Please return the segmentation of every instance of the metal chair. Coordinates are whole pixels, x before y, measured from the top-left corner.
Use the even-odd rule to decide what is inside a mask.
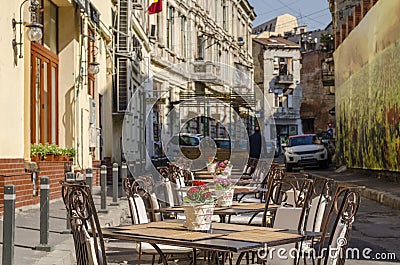
[[[345,184],[339,184],[337,188],[331,205],[329,210],[327,219],[323,226],[321,237],[321,239],[316,257],[317,265],[341,265],[345,263],[346,253],[349,243],[351,230],[361,201],[361,190],[365,189],[365,187],[347,185]],[[312,264],[315,264],[314,259]]]
[[[149,219],[147,215],[147,212],[150,212],[152,216],[157,214],[154,207],[155,203],[151,195],[148,191],[151,186],[151,181],[148,176],[143,176],[136,179],[131,185],[128,178],[123,178],[123,186],[127,197],[132,218],[132,224],[142,224],[149,223]],[[139,254],[138,264],[140,264],[142,255],[152,255],[152,264],[154,264],[156,255],[160,253],[160,258],[165,265],[167,261],[164,255],[191,254],[193,250],[189,248],[179,247],[161,244],[145,243],[137,243],[137,250]],[[145,205],[148,205],[150,209],[147,211]],[[150,218],[152,219],[156,217]]]
[[[93,265],[107,265],[103,236],[97,214],[89,186],[88,187],[84,181],[79,181],[71,182],[61,181],[62,189],[62,197],[66,208],[69,221],[71,225],[71,229],[74,241],[77,263],[79,265],[95,264]]]
[[[250,179],[257,166],[259,159],[257,158],[251,158],[251,156],[248,160],[248,161],[243,170],[242,174],[241,179]]]
[[[246,198],[246,201],[254,201],[254,202],[258,201],[263,202],[264,200],[264,196],[266,191],[267,183],[272,179],[279,179],[283,178],[284,174],[284,168],[276,163],[272,163],[270,166],[267,160],[260,160],[252,176],[251,180],[248,184],[253,187],[259,191],[255,195],[256,199],[251,199]],[[245,193],[237,200],[241,202],[247,194]]]

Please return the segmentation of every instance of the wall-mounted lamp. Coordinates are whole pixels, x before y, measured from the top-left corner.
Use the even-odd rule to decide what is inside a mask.
[[[98,52],[98,47],[94,46],[92,51],[93,55],[93,61],[89,63],[88,70],[89,73],[93,75],[99,73],[100,69],[100,62],[99,64],[96,60],[96,56]]]
[[[268,91],[268,93],[273,93],[273,91],[271,87],[270,87]]]
[[[16,32],[16,25],[19,25],[20,33],[19,38],[19,42],[17,42],[15,33],[12,43],[14,51],[14,57],[16,58],[18,52],[17,49],[18,45],[20,47],[19,58],[23,58],[22,47],[23,44],[22,39],[23,34],[22,31],[22,26],[24,23],[22,20],[22,8],[24,4],[28,1],[30,1],[29,11],[31,14],[31,19],[30,23],[25,26],[28,27],[27,34],[27,38],[31,41],[37,41],[41,40],[43,35],[42,30],[43,25],[38,22],[39,17],[40,3],[36,0],[24,0],[20,6],[20,12],[19,21],[16,21],[13,17],[12,21],[12,25],[14,33]]]

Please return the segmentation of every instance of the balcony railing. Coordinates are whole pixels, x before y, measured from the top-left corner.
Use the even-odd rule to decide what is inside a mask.
[[[282,75],[282,74],[278,76],[277,77],[277,82],[280,83],[293,83],[293,75],[291,74],[286,74]]]
[[[293,109],[294,108],[290,108],[278,107],[280,108],[276,108],[276,110],[274,113],[274,118],[279,119],[296,119],[300,117],[299,110]]]
[[[195,61],[190,63],[190,68],[189,72],[191,79],[198,81],[211,82],[215,82],[221,79],[219,66],[218,66],[211,62],[207,61]]]
[[[335,84],[335,74],[333,70],[322,70],[322,80],[323,86],[334,86]]]

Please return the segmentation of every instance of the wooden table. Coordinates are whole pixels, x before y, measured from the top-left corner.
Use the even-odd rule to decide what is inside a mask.
[[[280,229],[276,229],[261,227],[232,224],[213,223],[211,230],[206,232],[192,231],[187,230],[181,222],[156,222],[145,224],[103,229],[103,235],[106,237],[123,240],[128,240],[136,242],[146,242],[152,245],[160,255],[164,265],[167,265],[167,260],[161,249],[156,244],[163,244],[191,248],[193,249],[193,264],[196,264],[196,250],[216,252],[231,252],[238,253],[252,250],[256,250],[266,245],[271,246],[276,246],[285,244],[294,243],[302,241],[305,237],[296,233],[290,232]]]

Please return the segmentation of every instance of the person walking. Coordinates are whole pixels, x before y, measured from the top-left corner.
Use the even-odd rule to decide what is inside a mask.
[[[261,127],[257,126],[255,127],[255,131],[249,138],[250,151],[249,156],[251,158],[255,158],[259,159],[261,153],[262,143],[262,137],[260,132],[260,128]]]

